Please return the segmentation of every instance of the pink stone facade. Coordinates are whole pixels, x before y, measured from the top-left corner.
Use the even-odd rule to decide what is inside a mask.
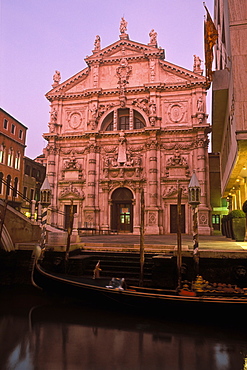
[[[59,227],[65,227],[68,217],[68,210],[72,198],[75,209],[75,228],[89,226],[98,229],[108,229],[137,234],[140,232],[140,191],[144,187],[145,207],[145,234],[167,234],[176,232],[176,210],[178,186],[182,187],[182,232],[192,233],[192,222],[191,209],[188,203],[188,185],[194,169],[201,186],[201,204],[199,208],[199,234],[211,234],[210,221],[208,154],[208,127],[206,109],[206,96],[207,84],[197,59],[193,72],[166,61],[163,49],[157,46],[157,34],[153,29],[150,33],[150,41],[147,45],[131,41],[127,33],[127,22],[122,19],[119,40],[102,50],[100,36],[96,37],[92,55],[85,58],[87,67],[63,83],[59,71],[54,75],[52,89],[45,95],[51,104],[49,130],[44,136],[48,143],[44,153],[47,166],[48,179],[52,190],[52,209],[59,212],[52,212],[52,223]]]

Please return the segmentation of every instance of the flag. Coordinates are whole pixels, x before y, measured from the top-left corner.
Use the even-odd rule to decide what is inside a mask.
[[[213,48],[216,42],[218,37],[218,33],[207,8],[204,3],[207,14],[206,18],[204,22],[204,39],[205,57],[206,77],[209,81],[212,81],[212,72],[213,52]]]

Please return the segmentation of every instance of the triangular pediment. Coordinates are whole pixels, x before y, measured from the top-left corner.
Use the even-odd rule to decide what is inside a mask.
[[[164,60],[164,49],[151,45],[147,45],[135,42],[128,39],[121,39],[116,42],[100,50],[93,50],[93,54],[85,58],[88,67],[84,69],[64,82],[53,87],[46,95],[47,99],[51,100],[57,96],[82,93],[89,91],[117,88],[118,79],[116,73],[116,69],[120,64],[122,59],[126,60],[126,63],[135,68],[140,68],[138,63],[142,63],[142,80],[135,81],[131,80],[131,73],[128,87],[134,86],[158,84],[155,79],[151,80],[148,77],[148,71],[152,68],[150,64],[152,60],[157,61],[156,74],[161,85],[190,85],[194,83],[205,83],[205,77],[198,73],[193,72]],[[102,84],[102,79],[100,85],[94,82],[94,78],[95,70],[97,75],[100,73],[97,69],[108,65],[114,71],[108,75],[113,79],[107,83]],[[137,66],[134,67],[135,61]],[[136,69],[134,74],[137,75]]]
[[[164,58],[164,49],[155,47],[155,46],[138,43],[127,39],[123,39],[116,42],[102,49],[97,51],[93,51],[93,54],[85,59],[86,63],[90,65],[92,63],[98,60],[101,62],[110,60],[112,61],[117,60],[124,57],[128,59],[129,58],[143,58],[149,56],[147,55],[152,55],[158,57],[162,59]]]

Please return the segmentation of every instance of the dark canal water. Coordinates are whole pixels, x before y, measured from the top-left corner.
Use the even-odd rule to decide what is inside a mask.
[[[30,289],[3,288],[0,292],[0,370],[75,370],[79,369],[92,370],[192,370],[247,370],[247,328],[235,327],[222,327],[171,321],[166,318],[151,318],[136,314],[118,313],[80,305],[60,299],[48,297],[36,290]]]

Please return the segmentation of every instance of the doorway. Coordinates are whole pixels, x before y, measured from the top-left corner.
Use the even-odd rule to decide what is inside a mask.
[[[111,220],[111,229],[120,232],[125,233],[129,233],[133,232],[133,207],[132,203],[133,201],[133,197],[132,193],[129,189],[122,187],[124,188],[119,188],[114,191],[112,195],[112,199]]]
[[[65,217],[64,218],[64,229],[67,230],[68,230],[68,229],[70,222],[70,205],[65,205],[64,208]],[[73,214],[77,213],[77,205],[73,205]]]
[[[170,205],[170,233],[177,233],[177,205]],[[185,205],[181,205],[181,233],[185,233]]]

